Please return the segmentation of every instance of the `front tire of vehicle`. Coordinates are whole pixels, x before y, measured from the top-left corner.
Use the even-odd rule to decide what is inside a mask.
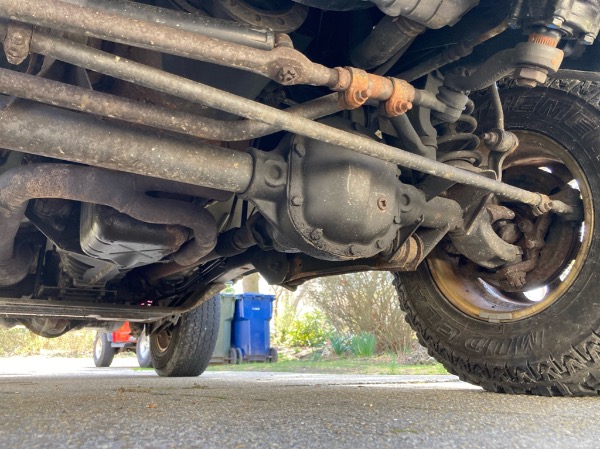
[[[112,347],[107,334],[103,333],[97,333],[94,343],[94,352],[93,356],[94,362],[96,367],[110,367],[114,357],[116,351]]]
[[[159,332],[150,335],[150,347],[152,362],[155,370],[161,377],[193,377],[198,376],[206,370],[215,348],[219,328],[220,308],[220,301],[218,297],[214,297],[179,318],[177,324],[171,325]]]
[[[519,134],[529,149],[516,150],[513,166],[505,171],[512,183],[529,189],[542,188],[542,184],[555,186],[561,182],[577,185],[584,203],[584,216],[581,222],[569,222],[555,217],[545,239],[551,240],[553,233],[559,236],[555,247],[547,243],[546,260],[556,268],[540,288],[545,289],[542,299],[528,299],[529,291],[509,292],[480,278],[474,280],[462,274],[452,256],[438,248],[414,273],[396,273],[396,285],[402,307],[421,344],[452,373],[489,391],[550,396],[572,396],[597,395],[600,391],[600,279],[597,267],[600,260],[600,207],[595,206],[600,200],[600,111],[598,101],[600,86],[577,82],[556,81],[547,86],[531,90],[507,87],[502,90],[507,129]],[[493,114],[487,96],[483,96],[476,111],[483,129],[493,127]],[[519,150],[530,153],[518,158]],[[560,268],[554,264],[561,257]]]

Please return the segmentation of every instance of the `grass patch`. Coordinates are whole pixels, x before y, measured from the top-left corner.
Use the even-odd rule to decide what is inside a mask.
[[[236,365],[210,365],[207,371],[235,371],[258,372],[285,372],[335,374],[355,374],[412,375],[431,375],[448,374],[441,364],[423,365],[403,365],[393,361],[374,358],[365,359],[357,358],[345,358],[336,360],[284,360],[274,364],[268,363],[252,363]]]

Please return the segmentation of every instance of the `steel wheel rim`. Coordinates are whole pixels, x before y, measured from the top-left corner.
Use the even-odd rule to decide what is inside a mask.
[[[548,165],[561,166],[567,169],[569,173],[577,182],[584,205],[584,217],[581,223],[580,240],[572,252],[566,254],[565,260],[561,262],[562,270],[550,280],[540,291],[545,291],[543,297],[538,300],[529,299],[524,293],[506,292],[489,282],[482,279],[468,279],[459,271],[456,258],[451,257],[438,247],[428,259],[427,264],[435,285],[442,296],[461,312],[479,320],[491,322],[508,322],[521,320],[537,314],[548,308],[562,297],[569,289],[577,277],[589,252],[592,239],[594,220],[591,190],[584,174],[576,160],[569,154],[565,148],[553,139],[535,132],[514,130],[520,140],[521,144],[513,157],[507,159],[506,172],[523,168],[535,170]]]
[[[143,331],[140,335],[140,337],[138,341],[138,346],[141,357],[145,358],[147,357],[150,350],[149,339],[145,331]]]
[[[165,352],[168,348],[172,340],[172,327],[163,330],[156,335],[155,339],[156,343],[156,347],[159,352]]]
[[[100,337],[96,339],[96,342],[94,346],[94,353],[97,359],[100,359],[102,354],[103,345],[102,344],[102,340]]]

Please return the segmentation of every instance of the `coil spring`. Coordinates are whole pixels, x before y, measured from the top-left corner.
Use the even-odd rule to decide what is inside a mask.
[[[439,136],[437,140],[438,146],[447,145],[451,145],[452,150],[439,154],[438,161],[441,162],[452,164],[458,161],[465,161],[477,167],[482,163],[483,155],[477,149],[480,144],[480,138],[473,133],[477,128],[478,124],[477,120],[471,115],[474,110],[474,104],[472,100],[468,100],[465,110],[456,123],[448,124],[444,127],[444,133]]]

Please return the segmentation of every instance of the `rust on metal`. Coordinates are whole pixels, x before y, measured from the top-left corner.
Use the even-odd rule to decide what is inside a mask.
[[[300,52],[290,47],[287,39],[278,35],[279,46],[267,51],[209,37],[157,23],[133,19],[123,15],[67,3],[57,0],[48,0],[41,2],[34,0],[0,0],[0,16],[12,18],[21,22],[138,47],[162,52],[239,69],[262,75],[278,81],[281,67],[291,67],[298,73],[293,84],[306,84],[326,87],[337,79],[337,72],[333,69],[312,62]]]
[[[4,94],[79,111],[176,132],[212,141],[241,141],[250,140],[281,130],[278,127],[252,120],[232,121],[224,121],[207,118],[181,111],[168,109],[104,93],[94,91],[6,69],[0,68],[0,92]],[[336,101],[337,93],[291,107],[287,111],[307,118],[316,119],[339,111]]]
[[[337,92],[345,91],[350,85],[352,78],[349,70],[341,67],[336,67],[335,70],[337,74],[335,82],[328,86],[334,91]]]
[[[535,223],[526,219],[519,222],[518,227],[523,234],[524,238],[523,244],[524,248],[524,261],[509,265],[498,271],[497,275],[500,280],[507,282],[512,288],[522,288],[526,286],[527,282],[527,274],[537,267],[540,259],[540,251],[544,248],[545,244],[544,236],[546,236],[552,217],[549,213],[539,218]],[[552,273],[545,273],[549,275]]]
[[[200,83],[122,58],[116,58],[106,52],[35,31],[31,49],[37,53],[134,83],[211,107],[228,112],[253,120],[275,125],[287,131],[344,147],[358,153],[373,157],[412,169],[461,183],[478,187],[533,206],[539,205],[541,198],[540,194],[495,181],[479,175],[380,143],[369,138],[350,133],[285,112]],[[552,203],[552,210],[557,213],[574,213],[574,208],[565,204],[561,201],[555,199]],[[431,104],[436,107],[438,100],[424,94],[426,91],[417,90],[415,94],[421,97],[418,104]],[[339,79],[338,70],[333,70],[334,74],[330,80],[331,85],[337,85]],[[40,149],[32,143],[27,149],[31,152],[39,153]],[[208,177],[214,177],[214,172],[202,167],[210,172]],[[197,179],[199,174],[195,173],[192,178]],[[213,188],[217,185],[203,184]],[[4,30],[0,23],[0,33]]]
[[[281,281],[279,285],[284,285],[292,287],[300,285],[307,281],[318,277],[338,275],[355,272],[366,271],[392,271],[396,272],[405,271],[414,271],[424,256],[424,246],[421,240],[418,236],[414,235],[407,240],[391,257],[379,257],[364,259],[358,259],[343,263],[338,263],[330,264],[324,260],[318,268],[306,263],[306,256],[302,255],[297,255],[289,256],[289,268],[284,280]]]
[[[386,101],[393,97],[387,108],[390,112],[406,110],[408,103],[396,92],[403,92],[394,87],[398,82],[351,67],[333,69],[313,62],[300,52],[293,48],[289,36],[277,34],[275,49],[267,51],[209,37],[157,23],[133,19],[119,14],[66,3],[58,0],[51,0],[41,3],[34,0],[0,0],[0,16],[11,17],[26,23],[152,50],[235,68],[262,75],[284,85],[297,85],[301,84],[330,87],[334,91],[343,92],[340,96],[346,108],[353,109],[362,106],[367,100]],[[11,41],[10,33],[5,41],[7,45],[13,46],[14,62],[24,54],[23,43],[31,42],[31,35],[23,41],[21,34],[16,33]]]
[[[346,71],[350,74],[350,82],[347,88],[339,93],[339,104],[346,109],[355,109],[360,107],[370,98],[372,93],[369,89],[369,74],[363,70],[351,67],[346,67]]]
[[[10,22],[7,27],[7,31],[4,40],[4,50],[7,61],[13,65],[20,65],[26,60],[29,55],[33,29],[31,25],[27,25],[15,22]]]
[[[531,33],[529,36],[528,41],[533,43],[537,43],[556,48],[560,40],[559,37],[552,35],[537,33]]]
[[[386,111],[389,116],[395,116],[400,115],[411,109],[415,100],[415,88],[407,82],[396,78],[390,78],[368,73],[363,70],[352,67],[338,68],[335,69],[338,75],[335,83],[329,86],[331,89],[340,93],[339,98],[340,106],[346,109],[355,109],[364,105],[366,101],[371,100],[385,102],[385,107]]]
[[[397,271],[413,271],[422,260],[424,253],[424,244],[418,236],[415,235],[408,238],[392,256],[389,261],[389,264],[384,264],[380,265],[383,269],[387,268],[396,270]]]
[[[371,99],[381,101],[385,101],[391,97],[393,92],[393,84],[388,78],[384,77],[374,74],[369,73],[369,89],[371,92]]]
[[[387,115],[391,117],[402,115],[412,108],[415,95],[415,88],[407,82],[396,78],[389,78],[393,86],[392,96],[385,102],[385,110]]]

